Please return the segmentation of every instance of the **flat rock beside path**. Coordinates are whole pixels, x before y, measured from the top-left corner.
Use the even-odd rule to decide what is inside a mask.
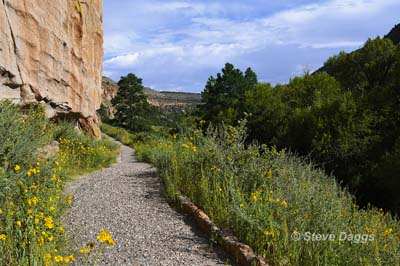
[[[198,235],[182,215],[169,206],[163,194],[159,179],[156,174],[156,170],[151,165],[139,162],[135,158],[133,149],[121,144],[121,157],[118,163],[109,168],[79,178],[75,181],[70,183],[66,191],[74,197],[73,204],[65,215],[64,222],[68,235],[77,249],[84,247],[88,241],[93,241],[102,228],[109,230],[115,241],[115,247],[108,250],[103,258],[97,265],[130,266],[142,265],[147,266],[173,266],[188,265],[192,266],[209,265],[225,265],[226,257],[212,249],[208,240]],[[78,265],[84,265],[83,263],[78,261]]]

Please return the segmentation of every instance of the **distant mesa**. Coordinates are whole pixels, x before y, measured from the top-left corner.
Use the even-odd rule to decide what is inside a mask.
[[[144,91],[145,95],[147,95],[149,104],[160,107],[175,106],[181,106],[196,105],[201,103],[201,93],[175,92],[157,91],[149,88],[145,88]],[[107,77],[103,77],[103,83],[102,81],[103,91],[103,105],[108,108],[111,106],[111,99],[116,96],[118,90],[118,86],[116,82],[111,79]]]

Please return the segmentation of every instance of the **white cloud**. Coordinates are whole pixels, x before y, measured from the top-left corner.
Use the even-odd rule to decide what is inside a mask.
[[[206,2],[202,1],[121,1],[125,4],[121,7],[135,6],[134,13],[127,15],[122,14],[111,26],[106,26],[105,53],[105,73],[116,75],[133,71],[141,74],[143,78],[158,87],[164,84],[169,88],[173,86],[181,88],[193,84],[205,83],[207,76],[214,74],[226,61],[236,62],[248,66],[258,65],[260,71],[272,71],[268,75],[276,81],[298,72],[297,65],[321,65],[327,55],[335,53],[342,49],[347,50],[360,47],[368,37],[374,37],[378,34],[384,35],[398,19],[397,11],[400,7],[400,2],[396,0],[330,0],[296,7],[261,16],[237,18],[242,8],[243,12],[255,11],[255,7],[242,2],[233,4],[231,7],[223,1]],[[324,53],[313,53],[312,50],[324,50]],[[255,54],[263,55],[268,57],[250,57]],[[267,50],[274,47],[274,55]],[[315,55],[309,57],[305,56],[307,53]],[[116,27],[123,22],[120,30]],[[264,72],[258,76],[267,76]],[[298,62],[297,57],[301,58],[302,62]],[[273,69],[267,64],[274,64]]]

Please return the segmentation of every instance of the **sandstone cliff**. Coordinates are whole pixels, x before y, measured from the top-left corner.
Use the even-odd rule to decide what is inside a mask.
[[[49,116],[66,116],[78,119],[85,128],[95,135],[99,134],[96,123],[96,111],[100,106],[102,99],[101,77],[103,56],[102,5],[102,0],[0,0],[0,99],[9,99],[20,103],[39,102],[47,104],[47,112]]]

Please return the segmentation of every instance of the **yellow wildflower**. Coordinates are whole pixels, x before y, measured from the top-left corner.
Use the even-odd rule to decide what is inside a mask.
[[[274,233],[271,231],[266,230],[263,232],[266,237],[270,237],[268,236],[273,237],[274,237]]]
[[[73,200],[73,198],[70,194],[67,198],[67,201],[69,205],[71,205]]]
[[[104,229],[102,229],[100,233],[96,238],[102,243],[105,243],[110,246],[114,246],[114,241],[108,231]]]
[[[270,179],[272,176],[272,170],[269,170],[265,172],[264,175],[267,179]]]
[[[47,261],[51,259],[52,257],[50,253],[47,253],[44,257],[45,260]]]
[[[54,257],[55,262],[63,262],[63,257],[59,255]]]
[[[52,229],[54,226],[53,220],[51,216],[49,216],[45,218],[45,224],[44,224],[47,228]]]
[[[55,212],[56,208],[53,206],[52,206],[49,208],[50,212]]]
[[[190,146],[189,145],[184,143],[184,144],[181,145],[182,147],[186,149],[190,148]]]
[[[393,230],[392,228],[387,228],[389,229],[385,230],[383,235],[386,237],[388,237],[390,234],[391,236],[391,234]]]
[[[240,203],[239,207],[242,208],[244,207],[244,203]]]
[[[31,199],[30,200],[31,204],[36,205],[38,205],[36,204],[40,201],[39,200],[36,196]],[[28,200],[28,203],[30,206],[29,202]]]
[[[21,221],[17,221],[16,224],[18,227],[21,227],[22,225]]]
[[[3,213],[2,209],[0,209],[0,215]]]
[[[255,201],[257,201],[257,196],[254,192],[252,195],[252,199]]]
[[[287,207],[287,202],[286,201],[282,201],[281,204],[283,207]]]
[[[90,249],[88,248],[81,248],[79,251],[80,253],[85,254],[90,252]]]
[[[7,237],[5,234],[0,234],[0,240],[5,241]]]
[[[39,185],[33,184],[29,187],[33,190],[34,190],[39,188]]]
[[[39,246],[42,246],[44,243],[44,238],[40,236],[40,237],[37,238],[37,242]]]
[[[14,167],[15,172],[16,171],[19,171],[21,168],[17,163]]]

